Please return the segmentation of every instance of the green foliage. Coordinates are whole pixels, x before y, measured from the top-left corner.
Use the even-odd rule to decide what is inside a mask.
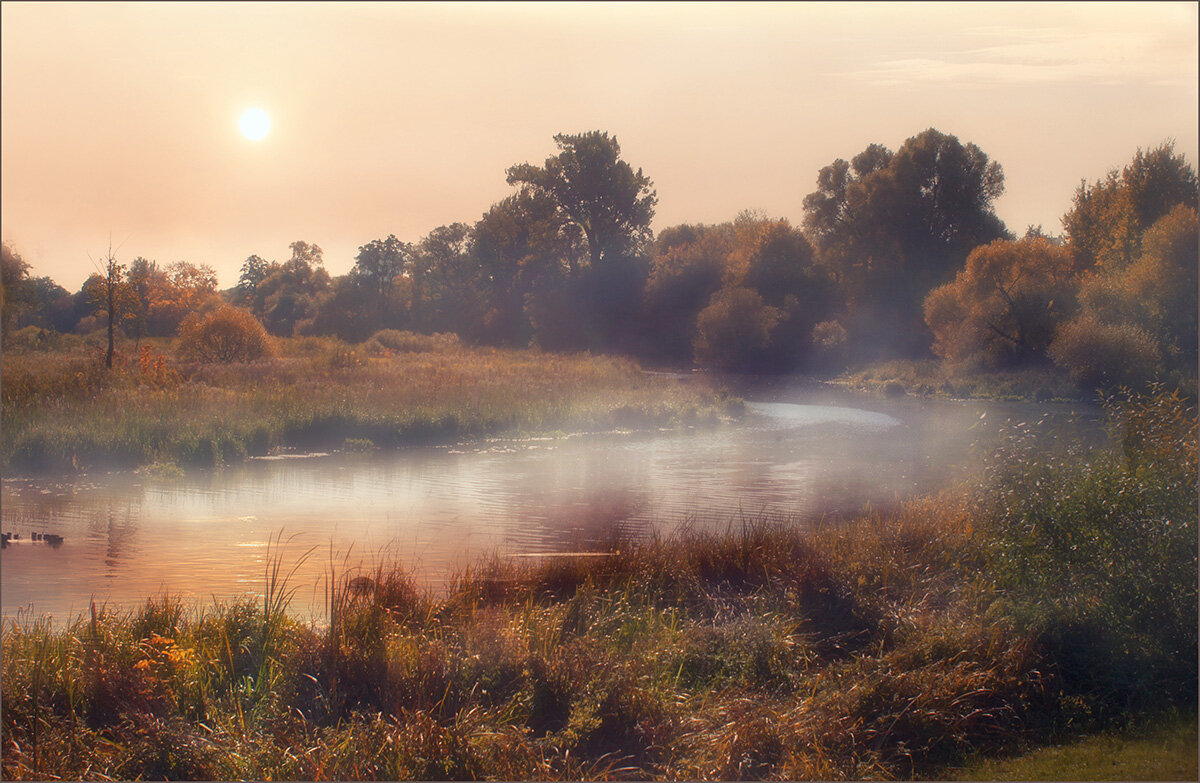
[[[553,137],[560,151],[558,155],[547,158],[543,167],[537,167],[527,163],[511,167],[506,174],[509,185],[524,185],[553,199],[562,218],[578,228],[585,238],[590,264],[595,265],[615,257],[638,254],[651,239],[650,227],[657,201],[650,179],[621,159],[617,139],[600,130],[575,135],[559,134]]]
[[[930,343],[921,318],[922,303],[931,289],[948,281],[974,247],[1008,236],[991,203],[1004,192],[1002,168],[973,144],[962,144],[956,137],[930,129],[907,140],[895,154],[880,145],[871,145],[849,163],[840,159],[818,172],[817,190],[805,197],[805,228],[817,247],[817,259],[838,283],[849,310],[845,326],[856,349],[872,357],[922,354]]]
[[[1016,607],[1009,609],[1042,629],[1055,656],[1067,693],[1085,695],[1091,713],[1125,709],[1128,704],[1160,698],[1185,701],[1194,698],[1197,661],[1197,447],[1196,412],[1176,395],[1159,390],[1147,395],[1106,404],[1119,447],[1088,453],[1049,453],[1034,427],[1020,426],[1005,434],[1003,445],[990,459],[981,505],[991,573]]]

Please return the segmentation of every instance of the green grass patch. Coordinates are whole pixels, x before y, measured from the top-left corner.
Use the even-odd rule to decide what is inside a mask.
[[[1200,778],[1197,749],[1200,745],[1196,716],[1161,719],[1149,726],[1104,733],[1049,747],[1039,748],[1017,757],[981,760],[959,769],[949,769],[940,774],[938,779],[984,781],[1092,780],[1103,781],[1194,781]]]

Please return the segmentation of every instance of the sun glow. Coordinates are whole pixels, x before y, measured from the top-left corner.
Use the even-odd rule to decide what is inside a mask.
[[[270,118],[265,111],[259,108],[251,108],[244,112],[240,118],[239,125],[242,134],[248,139],[254,141],[260,140],[266,136],[270,129],[271,123]]]

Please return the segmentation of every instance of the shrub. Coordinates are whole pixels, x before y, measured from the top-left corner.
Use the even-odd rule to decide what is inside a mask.
[[[1067,693],[1082,694],[1101,713],[1106,709],[1124,710],[1129,702],[1156,697],[1194,700],[1197,658],[1197,474],[1196,413],[1176,395],[1157,392],[1105,405],[1117,437],[1113,449],[1048,454],[1036,428],[1021,426],[1009,431],[987,467],[989,476],[981,506],[993,577],[1012,603],[1007,609],[1041,630],[1057,660]]]
[[[179,356],[184,359],[210,363],[246,362],[268,357],[274,354],[275,346],[260,322],[247,310],[225,306],[203,315],[193,313],[186,318],[180,326],[180,334],[176,349]]]
[[[761,366],[771,345],[772,334],[781,321],[782,313],[778,308],[767,305],[757,292],[741,287],[725,288],[713,296],[709,304],[697,317],[697,332],[694,343],[696,361],[704,366],[723,371],[751,371]]]
[[[1083,385],[1095,388],[1111,388],[1122,385],[1139,386],[1150,380],[1161,365],[1161,356],[1156,340],[1141,328],[1127,323],[1108,323],[1086,315],[1061,325],[1049,350],[1049,354],[1056,364],[1069,371],[1074,379]]]

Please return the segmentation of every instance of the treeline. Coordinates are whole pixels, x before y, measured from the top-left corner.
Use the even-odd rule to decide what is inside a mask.
[[[506,171],[514,191],[475,222],[440,226],[414,244],[390,235],[362,245],[348,274],[331,277],[319,246],[298,240],[284,262],[247,257],[235,288],[218,293],[212,268],[181,262],[165,266],[138,257],[126,267],[112,258],[73,295],[45,277],[33,277],[13,248],[4,247],[4,332],[6,341],[21,328],[89,332],[108,326],[130,338],[174,336],[187,316],[228,304],[248,311],[274,336],[328,335],[359,343],[382,329],[454,333],[469,343],[629,354],[657,364],[758,372],[826,372],[864,361],[933,356],[964,367],[1060,366],[1086,385],[1134,383],[1165,374],[1194,377],[1197,357],[1197,180],[1194,168],[1168,144],[1138,153],[1127,166],[1077,190],[1058,237],[1032,227],[1019,239],[997,217],[992,204],[1004,192],[1004,171],[978,147],[931,128],[909,139],[896,152],[877,144],[820,170],[815,191],[805,197],[803,226],[746,211],[728,223],[649,229],[658,200],[651,179],[622,159],[616,139],[602,132],[555,136],[558,151],[541,165],[521,164]]]

